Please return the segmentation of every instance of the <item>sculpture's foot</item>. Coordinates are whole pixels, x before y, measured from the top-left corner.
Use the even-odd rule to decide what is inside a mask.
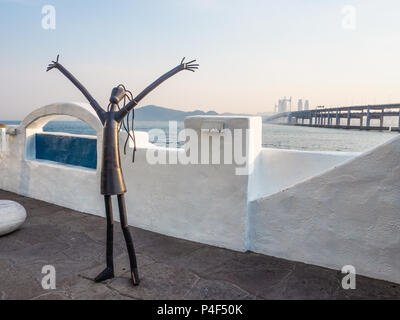
[[[114,278],[114,272],[112,268],[108,267],[106,267],[95,279],[94,281],[97,282],[101,282],[109,279]]]
[[[135,269],[131,270],[131,277],[133,285],[135,286],[139,285],[140,280],[139,279],[138,269],[137,268],[133,268]]]

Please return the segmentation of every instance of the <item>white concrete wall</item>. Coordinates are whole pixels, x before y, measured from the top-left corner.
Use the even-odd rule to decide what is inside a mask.
[[[237,168],[236,164],[193,164],[189,165],[175,164],[149,164],[146,159],[146,153],[150,150],[162,151],[167,149],[149,144],[147,134],[137,132],[137,150],[135,163],[131,163],[131,149],[125,155],[121,151],[121,160],[128,192],[126,195],[129,224],[168,235],[242,251],[247,250],[245,241],[248,176],[235,174]],[[0,153],[0,188],[84,212],[104,216],[103,200],[100,194],[100,176],[102,129],[99,120],[89,111],[80,105],[66,103],[52,105],[41,108],[28,115],[17,129],[17,135],[8,135],[7,151]],[[34,133],[40,132],[46,123],[61,114],[76,117],[86,122],[96,130],[98,138],[98,170],[88,169],[35,159]],[[216,134],[202,131],[202,122],[222,121],[226,129],[249,129],[254,126],[261,135],[261,119],[254,119],[250,117],[210,117],[206,118],[187,119],[186,126],[199,133],[200,141]],[[170,158],[185,151],[182,149],[168,149]],[[244,141],[244,150],[255,150],[249,139]],[[123,145],[125,137],[122,133],[119,144]],[[226,146],[222,140],[221,150]],[[211,149],[210,158],[215,153]]]
[[[0,151],[6,151],[6,128],[1,128],[0,126]]]
[[[235,154],[236,144],[229,140],[228,130],[242,129],[250,134],[240,137],[244,142],[241,150],[248,165],[246,170],[235,161],[231,164],[149,164],[145,156],[150,152],[168,150],[170,159],[185,155],[185,149],[167,149],[150,144],[146,133],[136,132],[138,150],[135,163],[131,163],[131,149],[126,156],[121,151],[121,160],[128,192],[126,196],[129,224],[168,235],[241,251],[248,250],[337,269],[346,264],[353,264],[359,273],[400,283],[400,234],[399,165],[400,141],[397,137],[389,143],[358,157],[354,154],[261,149],[261,120],[257,117],[191,117],[185,120],[185,128],[193,130],[199,137],[197,142],[200,147],[212,137],[221,144],[209,146],[209,161],[220,150],[219,161],[225,160],[225,151]],[[6,151],[0,152],[0,188],[84,212],[104,216],[103,200],[99,190],[101,157],[102,129],[101,123],[87,106],[69,103],[61,103],[40,108],[29,115],[17,129],[8,128]],[[98,166],[96,170],[87,169],[35,159],[34,133],[40,132],[46,123],[57,115],[68,115],[81,119],[93,127],[97,132]],[[123,133],[120,138],[122,145],[125,138]],[[197,158],[201,160],[203,154],[201,150]]]
[[[249,194],[249,201],[250,201],[276,193],[310,178],[347,161],[359,155],[361,153],[339,152],[319,152],[290,150],[267,148],[262,148],[258,161],[257,170]]]
[[[311,179],[280,192],[264,198],[253,201],[249,204],[250,238],[250,250],[279,257],[323,266],[339,270],[345,265],[353,265],[359,274],[400,283],[400,136],[397,136],[389,142],[352,160]]]
[[[42,127],[48,122],[59,116],[66,115],[71,116],[86,122],[98,133],[98,167],[99,167],[102,133],[102,125],[95,115],[84,105],[69,103],[59,103],[39,108],[28,115],[16,129],[16,135],[7,134],[7,150],[0,153],[0,188],[37,199],[85,212],[103,213],[96,204],[101,200],[96,185],[100,178],[99,171],[70,166],[44,161],[35,160],[35,143],[34,134],[42,131]]]

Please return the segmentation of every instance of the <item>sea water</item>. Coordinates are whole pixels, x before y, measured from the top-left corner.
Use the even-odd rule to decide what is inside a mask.
[[[350,130],[307,127],[263,124],[262,143],[264,147],[301,150],[318,151],[335,151],[358,152],[364,151],[372,148],[388,140],[399,133],[390,132]],[[176,144],[180,146],[184,143],[177,140],[177,131],[170,132],[168,121],[135,121],[135,129],[139,131],[144,131],[149,132],[149,140],[158,145],[167,146]],[[51,121],[44,127],[44,131],[49,132],[63,132],[75,134],[95,135],[95,131],[85,123],[81,121]],[[156,137],[152,129],[160,129],[164,131],[165,137]],[[0,121],[0,123],[12,124],[15,125],[20,123],[17,121]],[[177,122],[178,132],[183,129],[183,122]]]

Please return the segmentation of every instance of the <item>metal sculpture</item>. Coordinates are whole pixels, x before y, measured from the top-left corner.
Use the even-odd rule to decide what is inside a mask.
[[[113,246],[113,211],[112,207],[111,196],[117,195],[120,217],[121,226],[125,240],[130,262],[132,285],[139,285],[139,276],[135,251],[131,235],[128,226],[124,194],[127,192],[120,163],[119,140],[119,134],[124,118],[127,118],[128,130],[128,137],[131,137],[135,143],[134,136],[132,137],[129,130],[129,114],[143,98],[163,82],[181,71],[186,70],[194,72],[200,66],[194,63],[196,60],[185,63],[183,58],[180,64],[160,77],[148,86],[134,98],[130,91],[126,90],[123,85],[119,85],[112,90],[107,111],[103,109],[82,84],[65,68],[59,62],[59,55],[57,59],[48,65],[47,71],[56,68],[74,84],[79,89],[89,102],[97,114],[103,126],[103,139],[102,158],[101,181],[101,193],[104,197],[107,222],[106,267],[95,279],[95,282],[100,282],[114,277]],[[124,106],[120,109],[119,104],[124,99]],[[126,99],[130,101],[125,105]]]

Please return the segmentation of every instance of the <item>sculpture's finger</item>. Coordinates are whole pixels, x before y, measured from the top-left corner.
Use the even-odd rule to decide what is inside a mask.
[[[196,59],[189,62],[186,63],[188,64],[192,63],[196,61],[196,60]]]
[[[180,64],[184,64],[183,63],[185,59],[185,57],[183,57],[180,63]]]

